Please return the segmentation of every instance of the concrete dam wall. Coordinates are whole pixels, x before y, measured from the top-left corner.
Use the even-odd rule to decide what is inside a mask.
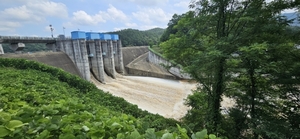
[[[60,68],[70,73],[78,76],[81,77],[81,74],[76,66],[69,57],[68,55],[62,52],[37,52],[39,53],[35,53],[17,54],[6,54],[0,55],[0,57],[9,58],[19,58],[36,61],[36,62],[40,62],[48,65]]]
[[[191,79],[189,75],[188,74],[182,73],[182,71],[180,67],[171,67],[170,69],[166,69],[166,67],[162,65],[171,66],[171,63],[167,60],[160,56],[150,51],[148,46],[143,46],[145,47],[126,47],[122,49],[123,51],[125,70],[127,75],[155,77],[169,79],[178,79],[176,78],[183,79]]]
[[[122,50],[123,56],[123,60],[124,66],[126,66],[131,62],[140,56],[148,52],[149,51],[148,46],[137,46],[133,47],[123,47]]]

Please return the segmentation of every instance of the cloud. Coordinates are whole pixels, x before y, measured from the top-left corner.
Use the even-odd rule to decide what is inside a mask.
[[[181,1],[179,2],[174,4],[175,7],[185,8],[189,8],[188,7],[190,3],[189,1]]]
[[[48,16],[52,17],[56,17],[63,18],[68,17],[68,14],[67,9],[65,5],[61,3],[57,3],[49,1],[45,1],[41,0],[42,1],[32,0],[35,2],[30,2],[24,3],[24,5],[9,8],[3,9],[5,10],[0,11],[0,18],[3,20],[7,20],[13,22],[21,22],[26,23],[30,22],[31,23],[36,22],[40,22],[45,21]]]
[[[68,13],[66,5],[62,3],[58,3],[50,1],[38,1],[40,2],[31,3],[27,4],[28,8],[32,11],[39,12],[36,14],[39,14],[41,16],[50,16],[55,17],[64,18],[68,17]]]
[[[84,11],[80,10],[73,13],[72,21],[77,25],[96,25],[100,23],[103,23],[109,20],[112,21],[120,21],[124,22],[129,21],[129,18],[120,10],[119,10],[112,5],[110,4],[108,9],[105,11],[100,11],[96,14],[94,15],[90,15]]]
[[[73,22],[74,22],[79,25],[96,25],[101,22],[105,22],[107,21],[103,19],[101,15],[98,14],[94,15],[88,15],[85,11],[79,10],[81,11],[77,11],[73,13],[73,19],[72,17]]]
[[[9,2],[5,4],[15,4],[12,7],[4,9],[0,11],[0,20],[1,18],[0,27],[0,31],[7,31],[12,32],[16,30],[16,28],[22,27],[22,25],[27,24],[33,23],[34,24],[40,23],[46,21],[48,17],[53,17],[64,18],[68,17],[68,13],[67,8],[64,4],[60,3],[58,3],[46,0],[16,0],[20,3],[12,2],[7,0],[3,0]],[[2,0],[1,3],[3,3]]]
[[[170,0],[123,0],[123,2],[131,2],[137,4],[135,5],[150,6],[156,6],[165,4]]]
[[[1,21],[0,24],[0,31],[11,32],[13,32],[15,29],[16,28],[21,26],[21,24],[17,22],[3,21]]]
[[[161,8],[144,8],[137,12],[133,12],[132,15],[138,20],[147,24],[158,23],[166,23],[171,19],[172,15],[172,14],[165,13]]]
[[[129,28],[127,27],[131,28],[139,26],[135,23],[125,23],[126,27]]]

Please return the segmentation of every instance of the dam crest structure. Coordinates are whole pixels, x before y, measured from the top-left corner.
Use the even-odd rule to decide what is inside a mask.
[[[63,35],[61,35],[57,38],[39,37],[30,37],[8,36],[0,36],[0,54],[4,54],[3,48],[1,43],[9,43],[11,49],[17,53],[24,49],[25,45],[24,43],[46,43],[46,46],[54,52],[64,52],[72,61],[76,66],[79,71],[81,77],[87,81],[91,81],[91,72],[95,78],[102,83],[105,83],[106,74],[107,75],[115,79],[117,73],[124,74],[124,69],[122,51],[122,44],[117,34],[105,34],[90,32],[86,33],[82,31],[71,31],[72,38],[67,38]]]

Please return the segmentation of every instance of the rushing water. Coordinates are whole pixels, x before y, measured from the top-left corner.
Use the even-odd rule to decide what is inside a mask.
[[[169,118],[179,119],[185,115],[188,109],[184,104],[184,100],[188,94],[192,93],[192,89],[196,89],[196,83],[185,81],[164,79],[158,78],[149,77],[129,76],[120,76],[115,79],[109,79],[106,84],[102,84],[94,80],[93,81],[97,86],[98,88],[111,93],[116,96],[122,97],[129,102],[138,105],[139,108],[146,110],[152,113],[156,113]]]
[[[192,93],[192,90],[196,89],[197,84],[194,82],[175,80],[156,78],[151,77],[129,76],[124,76],[118,75],[117,79],[112,79],[107,77],[107,83],[103,84],[98,82],[92,78],[93,81],[97,86],[100,89],[107,91],[116,96],[122,97],[129,102],[136,105],[140,108],[148,111],[152,113],[157,114],[156,113],[168,118],[180,119],[187,113],[188,107],[184,105],[184,101],[188,95]],[[224,107],[231,107],[235,102],[228,98],[223,97],[223,102],[220,104]]]

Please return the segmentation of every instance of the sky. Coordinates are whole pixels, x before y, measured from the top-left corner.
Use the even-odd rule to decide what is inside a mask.
[[[53,31],[53,35],[56,36],[60,34],[65,34],[66,36],[70,36],[72,31],[76,31],[78,30],[88,32],[107,32],[130,28],[134,29],[145,30],[151,29],[157,27],[166,28],[169,21],[175,13],[180,14],[187,12],[189,10],[188,6],[191,0],[0,0],[0,36],[28,36],[51,37],[51,32],[50,25],[52,25]]]

